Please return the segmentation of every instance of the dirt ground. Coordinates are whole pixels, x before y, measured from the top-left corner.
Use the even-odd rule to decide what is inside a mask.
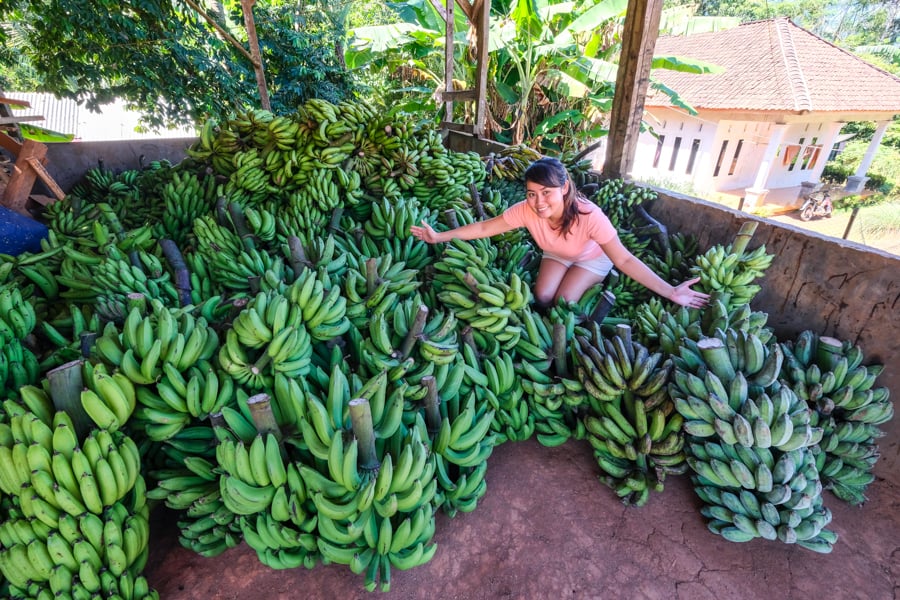
[[[150,558],[145,574],[163,599],[318,599],[382,597],[392,599],[683,599],[698,600],[732,598],[769,600],[831,597],[872,600],[900,598],[900,488],[879,478],[869,487],[869,501],[861,508],[850,507],[825,491],[825,502],[835,515],[829,527],[841,535],[832,553],[823,556],[793,545],[759,539],[739,545],[709,533],[687,476],[668,478],[665,491],[654,495],[643,508],[624,507],[596,478],[599,472],[587,443],[571,441],[559,448],[545,448],[533,440],[499,446],[489,460],[487,492],[474,512],[451,518],[438,514],[435,540],[439,547],[432,561],[408,571],[393,571],[390,593],[364,591],[362,576],[353,575],[346,566],[318,566],[311,570],[274,571],[258,563],[254,552],[244,544],[208,560],[178,546],[172,515],[164,510],[155,511]]]

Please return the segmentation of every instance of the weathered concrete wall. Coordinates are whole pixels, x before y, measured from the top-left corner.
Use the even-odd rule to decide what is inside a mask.
[[[91,142],[77,142],[54,144],[48,144],[48,159],[47,170],[62,189],[67,191],[82,178],[85,172],[98,166],[98,161],[102,161],[104,167],[115,172],[139,168],[142,160],[145,166],[152,161],[166,159],[174,164],[180,162],[186,155],[186,150],[197,138],[158,138],[117,141]]]
[[[759,223],[749,248],[763,244],[776,257],[761,283],[763,289],[750,306],[769,314],[769,323],[779,339],[789,340],[805,329],[858,344],[864,351],[864,364],[883,363],[886,367],[875,385],[888,387],[896,407],[900,393],[900,258],[851,242],[818,235],[804,230],[759,218],[705,201],[658,190],[660,197],[648,211],[667,226],[671,232],[679,231],[696,235],[702,249],[719,243],[729,244],[745,221],[752,220]],[[882,457],[876,465],[876,474],[900,484],[900,415],[880,427],[887,433],[879,442]]]

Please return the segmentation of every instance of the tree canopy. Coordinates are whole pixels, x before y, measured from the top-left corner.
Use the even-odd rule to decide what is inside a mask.
[[[187,3],[179,0],[0,0],[0,39],[6,69],[0,73],[0,86],[26,85],[30,91],[45,91],[76,99],[93,109],[118,97],[146,115],[148,126],[196,122],[204,116],[226,114],[235,107],[259,102],[254,68],[246,53],[222,37],[224,31],[244,47],[248,42],[239,0],[218,1],[204,10],[219,27],[218,31]],[[351,82],[338,54],[344,34],[342,24],[330,17],[347,2],[301,4],[280,0],[257,1],[254,12],[273,108],[290,108],[315,95],[337,101],[352,90]]]

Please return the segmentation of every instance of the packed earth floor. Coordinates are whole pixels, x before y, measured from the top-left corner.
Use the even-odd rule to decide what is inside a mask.
[[[346,565],[333,565],[277,571],[260,564],[253,550],[244,543],[215,558],[204,558],[178,545],[174,513],[160,506],[151,518],[150,556],[145,575],[163,600],[212,599],[357,599],[368,598],[456,600],[483,599],[542,599],[793,600],[822,598],[884,600],[900,598],[900,487],[879,477],[868,488],[868,503],[854,508],[825,491],[823,496],[834,517],[829,527],[840,535],[831,554],[818,554],[797,546],[759,538],[747,543],[733,543],[709,532],[687,475],[667,478],[664,492],[654,494],[642,508],[626,507],[598,479],[599,471],[587,443],[571,441],[558,448],[546,448],[531,440],[497,446],[489,460],[487,492],[473,512],[450,518],[438,512],[435,539],[439,547],[432,561],[408,571],[393,570],[390,592],[365,592],[362,575],[354,575]]]

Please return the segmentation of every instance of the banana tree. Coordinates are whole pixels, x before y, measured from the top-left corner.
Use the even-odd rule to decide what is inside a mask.
[[[504,142],[519,143],[528,140],[547,149],[564,150],[605,134],[604,120],[610,109],[615,90],[616,61],[619,51],[618,34],[628,0],[514,0],[508,3],[501,0],[492,4],[489,37],[490,47],[488,105],[488,125],[494,138]],[[444,42],[443,20],[427,0],[412,0],[398,5],[402,22],[389,26],[361,28],[354,31],[355,40],[347,54],[347,65],[359,68],[376,66],[410,74],[422,85],[418,90],[430,94],[444,82],[438,70],[442,67]],[[464,59],[466,21],[458,14],[455,29],[456,78],[471,81],[474,77],[474,65]],[[676,57],[657,57],[653,66],[698,72],[711,72],[715,67]],[[686,107],[675,92],[657,84],[658,89],[672,98],[674,103]],[[402,89],[407,93],[417,89],[411,86]]]

